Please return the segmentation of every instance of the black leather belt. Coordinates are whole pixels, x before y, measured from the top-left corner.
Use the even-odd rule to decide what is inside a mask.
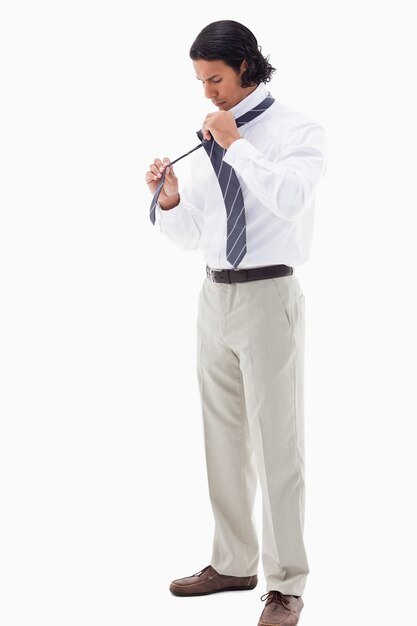
[[[284,276],[293,274],[293,268],[286,265],[274,265],[270,266],[242,269],[224,269],[220,270],[212,269],[206,266],[206,273],[208,278],[214,282],[219,283],[226,283],[230,284],[236,282],[243,282]]]

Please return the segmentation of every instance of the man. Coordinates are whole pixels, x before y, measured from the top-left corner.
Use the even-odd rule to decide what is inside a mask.
[[[228,20],[211,23],[199,33],[189,52],[197,78],[202,84],[205,96],[219,109],[207,115],[199,135],[205,149],[194,151],[189,184],[181,190],[169,158],[155,159],[144,177],[152,194],[164,183],[153,206],[163,233],[184,250],[203,249],[207,266],[206,275],[199,295],[197,356],[209,490],[215,525],[211,563],[194,575],[172,581],[170,591],[184,597],[230,590],[253,589],[257,584],[259,550],[253,510],[258,476],[262,494],[262,562],[267,586],[266,601],[258,625],[297,625],[303,605],[302,597],[309,569],[303,538],[304,514],[304,293],[292,269],[308,260],[311,242],[316,187],[325,170],[325,136],[323,128],[304,114],[292,110],[274,99],[265,86],[275,69],[262,54],[254,34],[242,24]]]

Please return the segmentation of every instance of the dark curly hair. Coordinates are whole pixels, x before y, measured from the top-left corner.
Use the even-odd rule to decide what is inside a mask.
[[[209,24],[200,32],[190,48],[189,55],[192,60],[202,59],[207,61],[222,60],[239,74],[242,61],[246,60],[248,68],[242,75],[242,87],[258,85],[262,82],[266,83],[272,79],[272,73],[277,70],[269,64],[269,57],[264,57],[261,53],[262,48],[258,44],[254,34],[246,27],[240,23],[232,20],[221,20]]]

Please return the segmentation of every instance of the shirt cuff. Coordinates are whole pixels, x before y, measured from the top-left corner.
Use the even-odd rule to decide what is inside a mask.
[[[163,210],[157,202],[156,209],[159,215],[161,221],[169,223],[170,222],[174,222],[178,220],[183,216],[185,209],[180,199],[179,204],[172,208],[168,210]]]
[[[228,164],[235,169],[238,169],[240,165],[244,164],[246,160],[256,158],[260,153],[250,142],[243,138],[234,141],[226,151],[223,160]]]

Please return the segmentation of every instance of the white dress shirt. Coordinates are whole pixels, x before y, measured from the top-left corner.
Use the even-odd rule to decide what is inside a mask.
[[[278,264],[293,266],[302,265],[309,257],[312,239],[315,196],[318,184],[326,169],[326,144],[324,128],[304,114],[290,109],[276,100],[264,113],[237,129],[242,138],[233,142],[225,154],[224,161],[234,168],[241,187],[245,205],[247,252],[238,268],[244,268]],[[222,269],[233,267],[226,258],[226,240],[227,234],[226,211],[220,186],[209,158],[204,148],[192,153],[188,183],[180,190],[180,203],[171,210],[164,210],[157,204],[160,230],[171,240],[185,250],[201,249],[210,268]],[[236,119],[257,105],[270,93],[265,83],[261,83],[255,90],[230,110]]]

